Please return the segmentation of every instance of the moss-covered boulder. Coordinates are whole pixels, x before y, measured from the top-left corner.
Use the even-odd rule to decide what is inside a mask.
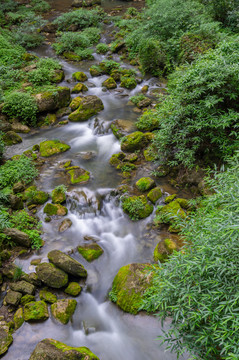
[[[24,320],[27,321],[41,321],[45,320],[49,318],[48,308],[46,303],[43,301],[34,301],[36,302],[31,302],[26,304],[24,307]]]
[[[88,79],[87,75],[83,72],[76,72],[72,74],[72,78],[77,81],[81,81],[79,82],[86,81]]]
[[[71,282],[71,284],[70,282],[68,286],[64,291],[65,293],[72,296],[77,296],[81,293],[82,289],[80,285],[79,284],[75,282]]]
[[[94,260],[95,260],[100,257],[103,253],[104,252],[102,248],[97,244],[93,243],[94,244],[88,244],[82,245],[77,248],[79,253],[89,262],[91,262]]]
[[[167,205],[168,204],[174,200],[176,199],[177,195],[178,194],[173,194],[168,196],[167,196],[164,201]]]
[[[122,76],[121,79],[121,81],[120,86],[127,89],[134,89],[137,85],[136,79],[133,77],[126,76]]]
[[[29,295],[27,294],[23,296],[22,295],[21,302],[20,301],[21,305],[24,305],[30,302],[35,301],[35,296],[33,295]]]
[[[3,135],[2,139],[5,145],[10,146],[17,144],[22,142],[22,140],[21,136],[13,131],[9,131]]]
[[[37,345],[29,360],[38,360],[49,359],[54,360],[52,359],[59,360],[99,360],[99,358],[91,352],[88,348],[84,347],[72,347],[58,341],[51,339],[45,339],[40,342]]]
[[[41,142],[40,145],[40,155],[43,157],[49,157],[56,154],[64,152],[70,149],[71,147],[68,145],[58,140],[46,140],[48,141]]]
[[[38,278],[45,284],[50,287],[55,288],[61,288],[68,284],[68,275],[62,270],[57,268],[54,264],[50,263],[42,263],[37,266],[36,271]]]
[[[25,247],[31,247],[31,239],[30,239],[28,234],[24,233],[24,232],[14,228],[8,228],[4,229],[3,233],[6,235],[13,241],[19,245]]]
[[[1,328],[0,326],[0,355],[4,354],[6,352],[13,341],[13,340],[12,336],[8,333],[7,329]]]
[[[90,96],[85,96],[82,100],[78,108],[74,112],[69,115],[69,120],[75,122],[81,121],[80,122],[88,120],[91,117],[95,115],[99,112],[105,108],[101,99],[94,95],[88,95]]]
[[[111,124],[111,129],[116,138],[120,139],[121,138],[136,130],[134,123],[130,120],[120,119],[115,119]]]
[[[170,225],[175,226],[178,220],[181,220],[186,218],[187,214],[180,205],[180,202],[176,199],[167,204],[167,205],[159,207],[156,213],[156,218],[155,220],[156,224],[166,224]]]
[[[67,324],[71,318],[74,313],[77,303],[77,301],[73,299],[61,299],[51,305],[51,311],[53,316],[59,321],[63,324]]]
[[[139,190],[143,192],[147,191],[153,188],[154,186],[155,188],[155,182],[152,178],[148,177],[144,177],[140,179],[136,182],[136,186],[138,189]]]
[[[43,112],[53,112],[61,108],[68,106],[70,102],[70,89],[67,87],[56,87],[55,89],[51,90],[41,93],[35,95],[35,97],[37,104],[38,110],[40,113]]]
[[[69,219],[64,219],[61,223],[58,230],[59,230],[60,233],[64,232],[69,229],[72,225],[72,221]]]
[[[39,295],[41,300],[42,300],[48,303],[52,304],[56,302],[57,300],[57,296],[55,295],[51,292],[46,290],[47,289],[41,289]]]
[[[15,326],[14,325],[15,329],[16,331],[19,327],[20,328],[24,321],[24,317],[23,310],[22,308],[19,308],[14,315],[14,317],[13,319]]]
[[[86,92],[88,91],[88,87],[84,84],[83,83],[80,83],[76,84],[72,90],[72,93],[76,94]]]
[[[51,82],[55,83],[59,83],[63,81],[65,76],[64,75],[64,71],[59,69],[56,70],[55,69],[51,77]]]
[[[48,193],[36,189],[38,188],[36,186],[32,186],[28,188],[27,188],[24,193],[24,200],[26,200],[29,205],[33,205],[33,204],[37,205],[41,205],[45,203],[48,199],[49,197]]]
[[[102,76],[101,75],[103,74],[103,70],[98,66],[96,65],[92,65],[94,66],[91,66],[89,70],[92,77]]]
[[[108,89],[113,89],[117,88],[117,85],[115,81],[112,77],[110,77],[106,79],[102,84],[102,86],[107,88]]]
[[[162,192],[160,188],[158,187],[156,187],[151,190],[150,191],[147,195],[147,197],[154,205],[158,199],[162,197]]]
[[[59,186],[53,190],[51,195],[52,199],[52,202],[55,204],[61,204],[65,202],[66,200],[66,191],[64,187],[65,186]]]
[[[74,184],[87,183],[90,179],[90,173],[84,169],[77,166],[72,166],[74,167],[66,168],[70,184]]]
[[[14,290],[9,290],[7,293],[7,294],[4,299],[4,304],[15,306],[17,306],[20,302],[22,295],[20,292],[12,291]]]
[[[173,240],[169,239],[165,239],[164,241],[159,242],[155,248],[153,256],[154,257],[154,261],[159,261],[162,263],[164,263],[173,252],[177,250],[177,245]]]
[[[116,167],[122,163],[122,162],[125,158],[125,154],[121,152],[116,154],[113,154],[111,157],[109,161],[109,162],[112,166]]]
[[[142,304],[143,296],[145,292],[149,287],[152,283],[152,277],[150,273],[150,264],[136,264],[130,264],[122,267],[114,279],[110,295],[110,299],[115,302],[121,309],[128,313],[137,314]]]
[[[122,139],[121,146],[121,150],[123,151],[130,152],[134,152],[135,150],[139,150],[143,148],[147,145],[148,142],[146,138],[144,133],[137,131],[138,132],[133,132],[133,133],[126,136]]]
[[[27,281],[22,280],[10,284],[10,289],[14,291],[17,291],[23,294],[34,295],[35,291],[35,286]]]
[[[145,218],[149,216],[153,211],[153,205],[149,204],[147,200],[146,196],[142,195],[140,196],[132,196],[123,198],[122,205],[123,211],[128,214],[131,219],[133,220],[137,220]]]
[[[83,265],[79,263],[79,262],[68,255],[64,254],[62,251],[58,250],[52,250],[52,251],[48,253],[48,257],[51,262],[52,263],[69,274],[79,277],[85,277],[87,276],[87,272]]]
[[[70,105],[69,105],[72,111],[74,111],[79,107],[81,103],[83,98],[79,96],[75,97],[71,102]]]
[[[60,204],[55,204],[47,203],[45,207],[44,208],[44,213],[48,215],[48,216],[52,216],[56,215],[59,216],[63,216],[67,215],[68,211],[66,207],[65,207]]]

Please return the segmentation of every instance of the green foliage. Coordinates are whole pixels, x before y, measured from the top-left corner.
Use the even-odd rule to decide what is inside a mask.
[[[24,271],[23,273],[22,267],[18,266],[16,266],[14,270],[13,279],[15,281],[16,281],[20,280],[22,275],[23,275]]]
[[[28,49],[29,48],[33,48],[40,45],[43,42],[44,38],[39,32],[39,28],[41,28],[45,23],[41,16],[36,16],[35,12],[29,12],[27,16],[25,18],[24,16],[24,21],[17,27],[15,32],[13,33],[16,43]]]
[[[238,329],[239,323],[238,294],[239,280],[238,275],[239,253],[238,233],[239,213],[238,183],[239,169],[239,153],[229,163],[230,167],[224,172],[216,174],[214,179],[209,182],[210,186],[215,190],[214,194],[203,199],[198,210],[184,226],[182,233],[186,245],[183,252],[173,253],[167,263],[161,264],[160,269],[155,268],[153,285],[147,294],[144,305],[144,310],[157,312],[160,319],[164,322],[167,317],[172,318],[172,327],[165,334],[164,341],[168,343],[172,351],[180,353],[187,350],[197,359],[213,360],[217,359],[234,360],[239,357],[238,343],[239,339]]]
[[[54,75],[54,71],[62,68],[58,61],[50,58],[41,58],[37,63],[37,68],[29,73],[28,76],[28,80],[37,86],[50,84],[52,81]]]
[[[5,164],[0,167],[0,187],[1,189],[7,186],[11,186],[18,182],[18,181],[22,181],[26,183],[26,184],[31,182],[37,175],[38,173],[31,159],[23,155],[18,158],[19,159],[13,160],[8,160]]]
[[[109,293],[109,298],[112,302],[116,303],[118,298],[117,295],[116,291],[112,289]]]
[[[21,92],[14,92],[6,96],[3,109],[3,113],[7,114],[10,117],[16,117],[22,122],[29,125],[34,126],[36,123],[36,115],[38,110],[37,105],[35,100],[30,94]]]
[[[4,147],[4,142],[2,138],[3,134],[4,133],[0,132],[0,161],[1,161],[5,146]]]
[[[31,5],[33,5],[32,10],[38,13],[44,13],[50,10],[50,6],[49,3],[43,0],[31,0]]]
[[[0,231],[1,231],[10,226],[9,216],[9,212],[8,214],[6,207],[5,209],[1,204],[0,206]],[[1,245],[1,241],[0,239],[0,243]]]
[[[92,54],[93,54],[94,50],[92,49],[78,49],[74,52],[83,60],[87,60],[85,59],[93,60],[94,58]]]
[[[80,30],[84,29],[88,27],[93,27],[98,26],[100,22],[103,18],[104,16],[100,9],[87,10],[85,9],[80,9],[66,13],[63,14],[53,21],[58,26],[58,30],[62,30],[63,31],[68,30],[68,28],[72,25],[73,25],[77,26]]]
[[[138,103],[146,98],[143,94],[140,94],[130,97],[130,101],[134,103],[133,104],[137,105]]]
[[[108,52],[109,50],[109,46],[107,44],[103,43],[99,43],[96,47],[96,52],[100,54],[104,54]]]

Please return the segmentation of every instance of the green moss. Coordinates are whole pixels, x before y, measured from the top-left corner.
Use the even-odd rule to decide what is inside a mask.
[[[11,335],[6,331],[2,328],[0,328],[0,355],[4,354],[8,349],[8,348],[11,344],[13,341],[13,339]]]
[[[66,200],[66,196],[65,192],[66,192],[64,188],[60,186],[56,188],[52,191],[51,198],[52,196],[52,202],[55,204],[61,204],[65,202]]]
[[[24,307],[24,320],[26,321],[30,321],[45,320],[49,317],[47,305],[44,301],[35,301],[37,302],[33,302],[27,303]]]
[[[40,289],[39,297],[40,295],[40,299],[48,303],[52,304],[56,302],[57,300],[57,296],[50,292],[45,289],[41,290]]]
[[[92,65],[94,66],[91,66],[89,70],[92,77],[99,76],[101,76],[103,73],[102,69],[98,66],[96,65]]]
[[[66,59],[73,61],[78,61],[78,62],[82,60],[82,57],[78,55],[73,52],[64,52],[63,55]]]
[[[63,300],[58,300],[58,301],[51,305],[51,311],[54,317],[58,320],[63,324],[67,324],[72,316],[74,312],[77,305],[77,301],[73,299],[61,299]]]
[[[149,177],[144,177],[140,179],[136,182],[136,186],[138,189],[139,190],[143,192],[147,191],[151,189],[155,186],[155,184],[154,180]]]
[[[72,74],[72,76],[74,80],[82,82],[82,81],[86,81],[88,79],[87,75],[83,72],[76,72]]]
[[[23,310],[22,308],[19,308],[14,315],[15,330],[16,330],[21,327],[24,321]]]
[[[29,294],[22,296],[21,301],[20,300],[21,305],[25,305],[30,302],[35,301],[35,297],[32,295],[27,295]]]
[[[167,204],[173,201],[177,196],[177,194],[174,194],[167,196],[164,201],[166,204]]]
[[[76,97],[71,101],[70,105],[69,105],[72,111],[75,111],[80,105],[82,101],[82,97],[78,97],[80,96]]]
[[[122,171],[123,172],[130,172],[136,169],[136,165],[132,163],[128,162],[123,162],[121,163],[116,167],[117,169]]]
[[[82,289],[80,285],[79,284],[75,282],[71,282],[71,284],[70,282],[68,286],[64,291],[64,292],[72,296],[77,296],[81,293]]]
[[[149,147],[145,149],[143,153],[146,161],[147,161],[151,162],[157,159],[158,155],[156,151],[151,147],[153,146],[149,146]]]
[[[125,154],[123,153],[119,153],[117,154],[113,154],[110,159],[109,162],[112,166],[116,167],[121,164],[121,161],[124,160],[125,156]]]
[[[47,193],[39,190],[37,190],[36,186],[32,186],[28,188],[27,188],[24,193],[24,199],[27,200],[27,201],[29,205],[31,204],[41,205],[45,203],[48,200],[49,196]]]
[[[124,212],[127,213],[132,220],[137,220],[145,218],[149,216],[153,211],[153,206],[147,202],[147,198],[143,195],[139,196],[133,196],[124,198],[122,202],[122,207]]]
[[[85,183],[89,181],[90,177],[90,173],[82,168],[76,167],[72,169],[67,171],[67,175],[68,173],[70,177],[70,183],[73,184]]]
[[[64,353],[68,353],[64,355],[70,360],[74,358],[75,360],[75,356],[74,352],[76,352],[82,354],[82,360],[99,360],[99,358],[95,355],[86,347],[77,347],[79,348],[69,346],[56,340],[50,339],[45,339],[47,340],[43,340],[43,342],[48,342],[52,345],[53,345],[58,349],[62,351]]]
[[[117,88],[117,85],[115,81],[112,77],[109,77],[109,78],[105,80],[102,84],[102,86],[106,87],[108,89],[113,89]]]
[[[179,198],[178,197],[177,201],[183,209],[188,210],[192,208],[190,205],[188,200],[187,199]]]
[[[43,157],[47,157],[60,153],[64,152],[70,149],[71,147],[68,145],[59,141],[60,140],[46,140],[48,141],[41,142],[40,145],[40,155]]]
[[[164,263],[173,252],[177,250],[177,246],[175,242],[172,240],[168,238],[163,241],[164,242],[159,242],[156,247],[153,254],[154,258],[154,261],[159,261],[162,263]]]
[[[122,138],[121,145],[121,150],[124,151],[129,152],[133,152],[136,150],[142,149],[147,143],[144,133],[137,131],[138,132],[134,132]]]
[[[123,76],[122,75],[121,80],[120,86],[127,89],[134,89],[137,85],[137,83],[134,77]]]
[[[57,215],[60,216],[65,216],[68,212],[67,208],[59,204],[56,204],[54,205],[50,203],[48,203],[44,208],[44,213],[45,213],[49,216]]]
[[[55,266],[51,263],[42,263],[37,266],[36,271],[36,272],[38,279],[48,286],[53,288],[57,288],[57,289],[65,286],[68,282],[68,275],[63,271]]]
[[[176,250],[177,250],[177,246],[175,242],[172,240],[168,238],[164,240],[164,243],[165,247],[170,254],[174,253],[172,252]]]
[[[88,91],[88,87],[84,84],[83,83],[79,83],[77,84],[76,84],[72,90],[72,93],[78,94],[79,93],[86,92]]]
[[[69,115],[69,120],[74,122],[77,121],[85,121],[89,119],[91,117],[95,115],[100,111],[104,109],[103,103],[102,102],[98,97],[94,96],[87,96],[83,98],[79,105],[77,109]]]
[[[11,146],[22,142],[22,139],[20,135],[19,135],[13,131],[9,131],[3,135],[2,138],[3,141],[6,146]]]
[[[162,196],[162,192],[160,188],[158,187],[156,187],[150,191],[147,195],[147,197],[154,205],[158,199]]]
[[[185,219],[187,215],[186,214],[181,207],[178,201],[178,199],[172,201],[168,204],[159,208],[156,213],[155,223],[158,224],[164,223],[165,224],[173,225],[174,228],[176,223],[179,220]]]
[[[102,248],[97,244],[89,244],[80,246],[77,248],[79,253],[89,262],[91,262],[96,259],[100,257],[103,253],[104,252]]]

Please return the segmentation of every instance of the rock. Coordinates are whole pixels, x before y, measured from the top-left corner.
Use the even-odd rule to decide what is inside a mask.
[[[169,239],[165,239],[163,242],[159,242],[156,247],[154,251],[153,258],[154,256],[154,261],[159,261],[162,263],[163,263],[168,259],[169,255],[173,253],[173,251],[175,251],[177,250],[177,246],[175,242],[173,240]]]
[[[124,88],[130,89],[134,89],[137,85],[136,79],[133,77],[126,76],[122,76],[121,79],[121,81],[120,86]]]
[[[55,33],[57,30],[57,25],[52,23],[49,23],[45,25],[41,28],[41,32],[51,33]]]
[[[78,8],[81,7],[91,7],[97,5],[101,5],[101,0],[73,0],[73,2],[71,6],[74,7]]]
[[[122,267],[114,279],[110,296],[111,300],[115,302],[121,309],[128,313],[137,314],[142,303],[144,293],[152,284],[152,274],[149,272],[152,267],[150,264],[140,264],[134,263]]]
[[[16,121],[15,120],[12,124],[12,130],[18,133],[28,133],[30,132],[30,128],[28,126]]]
[[[24,305],[30,302],[35,301],[35,297],[32,295],[25,295],[23,296],[22,297],[20,302],[22,306],[23,305]]]
[[[123,198],[122,205],[123,211],[128,214],[131,219],[133,220],[137,220],[145,218],[149,216],[153,211],[153,206],[147,202],[147,200],[146,196],[142,195],[140,196],[132,196]]]
[[[11,124],[7,121],[7,117],[3,115],[0,114],[0,131],[3,132],[7,132],[11,130],[12,130],[12,128]]]
[[[24,307],[24,320],[27,321],[41,321],[46,320],[50,317],[49,316],[47,305],[44,301],[35,301],[33,302],[27,303]]]
[[[79,97],[75,97],[71,102],[70,105],[69,105],[72,111],[74,111],[79,107],[81,103],[83,98],[78,96]]]
[[[88,80],[88,79],[87,75],[83,72],[76,72],[72,74],[72,78],[77,81],[81,81],[80,82]]]
[[[4,266],[2,270],[3,275],[9,279],[13,279],[20,278],[22,273],[22,272],[21,268],[17,267],[15,264],[11,263],[7,266]]]
[[[17,144],[22,142],[22,138],[18,134],[13,131],[9,131],[3,135],[2,138],[4,142],[5,145],[9,146]]]
[[[149,177],[144,177],[140,179],[136,182],[136,186],[138,189],[139,190],[143,192],[147,191],[151,189],[156,186],[155,183],[155,181]]]
[[[169,231],[176,232],[180,231],[180,227],[177,225],[177,221],[180,220],[186,219],[187,214],[180,205],[180,201],[178,201],[178,199],[172,201],[168,204],[164,206],[158,207],[156,214],[155,224],[157,225],[162,224],[166,224],[171,225],[171,229],[169,229]]]
[[[12,336],[8,333],[8,331],[0,327],[0,355],[4,354],[6,352],[13,341],[13,340]]]
[[[74,94],[76,94],[86,92],[88,91],[88,87],[84,84],[83,83],[79,83],[75,85],[71,92]]]
[[[104,109],[104,106],[101,100],[101,99],[94,95],[88,95],[90,96],[85,96],[82,100],[78,108],[74,112],[69,115],[69,120],[74,122],[81,121],[85,121],[89,119],[91,117],[95,115],[99,112]]]
[[[102,248],[97,244],[93,243],[94,244],[90,244],[82,245],[77,248],[79,253],[89,262],[91,262],[94,260],[99,258],[103,253],[104,252]]]
[[[57,302],[57,296],[50,292],[44,289],[42,290],[40,290],[39,297],[40,295],[40,299],[48,303],[52,304],[56,302]]]
[[[103,70],[98,66],[96,65],[92,65],[94,66],[91,66],[89,70],[92,77],[101,76],[103,74]]]
[[[68,276],[63,270],[59,269],[56,267],[51,263],[42,263],[37,266],[36,271],[38,278],[45,284],[50,287],[55,288],[60,288],[65,286],[68,282]]]
[[[56,215],[59,216],[63,216],[67,215],[68,211],[66,207],[65,207],[60,204],[55,204],[47,203],[43,210],[45,214],[49,215],[47,216],[52,216]]]
[[[21,281],[15,282],[10,284],[10,288],[11,290],[21,292],[23,294],[34,295],[35,291],[35,287],[34,285],[27,282],[23,280]]]
[[[11,256],[11,252],[5,249],[6,250],[1,251],[0,255],[0,259],[3,261],[5,261],[9,260]]]
[[[148,107],[150,104],[151,106],[152,100],[147,97],[144,97],[146,98],[142,100],[137,103],[137,107],[140,109]]]
[[[14,319],[15,329],[16,331],[19,327],[20,328],[24,321],[23,309],[21,308],[19,308],[14,315]]]
[[[148,92],[149,86],[148,85],[144,85],[141,90],[142,93],[144,94]]]
[[[38,278],[36,273],[34,272],[27,274],[26,273],[22,273],[21,278],[21,280],[24,280],[38,287],[41,286],[41,282]]]
[[[53,190],[51,196],[52,198],[52,202],[55,204],[61,204],[65,202],[66,200],[66,196],[64,187],[60,186],[59,186]]]
[[[28,205],[34,205],[32,204],[40,205],[44,204],[48,199],[49,197],[48,193],[36,189],[38,188],[36,186],[32,186],[28,188],[27,188],[24,193],[24,199],[27,200]]]
[[[128,120],[121,119],[117,119],[112,122],[110,128],[111,126],[111,129],[116,138],[120,139],[120,138],[129,134],[131,132],[136,130],[135,125],[132,121]]]
[[[64,219],[61,223],[58,230],[60,231],[58,232],[62,232],[60,233],[64,232],[72,226],[72,221],[69,219]]]
[[[40,145],[40,155],[43,157],[47,157],[60,153],[64,152],[70,149],[71,147],[68,145],[58,140],[46,140],[48,141],[41,142]]]
[[[45,127],[44,126],[54,125],[57,121],[57,117],[55,113],[48,113],[44,120],[43,124],[41,126]]]
[[[146,161],[152,162],[153,161],[157,159],[158,158],[158,154],[156,150],[157,149],[154,149],[151,145],[149,146],[145,149],[143,153]]]
[[[147,145],[148,141],[145,137],[145,134],[141,132],[137,131],[124,137],[122,142],[121,143],[121,150],[123,151],[130,152],[134,152],[135,150],[139,150],[143,148]]]
[[[102,86],[106,87],[108,89],[113,89],[117,88],[117,85],[115,81],[112,77],[110,77],[106,79],[102,84]]]
[[[87,272],[83,266],[76,260],[58,250],[52,250],[52,251],[48,253],[48,257],[51,262],[56,266],[63,270],[69,274],[80,277],[85,277],[87,276]]]
[[[53,316],[59,321],[63,324],[67,324],[71,318],[74,313],[77,303],[77,301],[73,299],[61,299],[51,305],[51,311]]]
[[[56,360],[99,360],[99,358],[91,352],[88,348],[84,347],[78,347],[76,348],[68,346],[63,343],[49,338],[50,339],[45,339],[38,343],[36,347],[29,360],[44,360],[42,359]]]
[[[9,200],[10,208],[14,210],[22,210],[24,207],[22,199],[20,197],[13,195],[9,195]]]
[[[30,263],[30,264],[35,266],[41,263],[41,258],[35,258],[37,259],[32,259]]]
[[[17,182],[19,183],[14,184],[13,188],[13,192],[16,194],[18,193],[22,193],[25,189],[25,185],[21,182]]]
[[[36,94],[35,97],[37,104],[38,110],[40,113],[43,112],[54,112],[54,111],[64,107],[68,106],[70,102],[70,89],[66,87],[56,87],[56,89],[47,91],[42,93]]]
[[[59,83],[63,81],[65,77],[64,72],[63,70],[57,69],[58,70],[54,70],[53,75],[51,77],[51,82],[55,83]]]
[[[31,247],[31,241],[28,234],[25,233],[17,229],[13,228],[7,228],[3,230],[3,233],[8,236],[9,236],[11,240],[17,243],[18,245],[29,248]]]
[[[4,299],[4,302],[9,305],[17,306],[19,303],[21,299],[22,295],[21,293],[15,291],[9,290],[7,293],[7,294]]]
[[[68,286],[64,291],[64,292],[72,296],[77,296],[81,293],[82,289],[80,285],[79,284],[75,282],[71,282],[71,284],[70,282]]]
[[[156,187],[150,191],[147,195],[147,197],[154,205],[158,199],[162,196],[162,192],[160,188],[158,187]]]
[[[173,199],[174,201],[177,196],[177,194],[173,194],[168,196],[164,199],[164,202],[167,204],[173,201]]]
[[[81,168],[77,166],[75,166],[65,169],[68,170],[67,172],[69,179],[70,183],[74,185],[75,184],[83,183],[87,183],[89,181],[90,177],[90,173],[82,168]]]
[[[113,154],[110,159],[109,162],[112,166],[116,167],[121,164],[123,160],[124,160],[126,155],[123,153],[121,152],[117,154]]]

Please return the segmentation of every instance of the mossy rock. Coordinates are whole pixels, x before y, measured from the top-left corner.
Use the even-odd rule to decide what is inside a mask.
[[[87,245],[82,245],[77,248],[79,253],[84,257],[86,261],[91,262],[94,260],[98,259],[103,253],[104,252],[102,248],[97,244],[85,244]]]
[[[27,188],[24,193],[24,200],[26,200],[29,205],[35,204],[37,205],[41,205],[45,203],[48,199],[49,197],[48,193],[36,189],[38,188],[36,186],[32,186],[28,188]]]
[[[53,264],[67,273],[78,277],[85,277],[87,276],[87,272],[83,265],[81,264],[70,256],[66,254],[59,250],[53,250],[47,254],[49,259]]]
[[[37,94],[34,96],[36,100],[37,104],[38,110],[40,113],[44,113],[48,112],[50,113],[61,108],[68,106],[70,102],[70,89],[67,87],[56,87],[55,89],[47,91]]]
[[[147,198],[154,204],[155,204],[157,200],[161,197],[162,197],[162,192],[160,188],[158,187],[156,187],[151,190],[150,191],[147,195]]]
[[[56,71],[55,69],[51,77],[51,82],[55,83],[59,83],[63,81],[65,76],[64,73],[64,71],[59,69],[59,70],[57,69]]]
[[[143,192],[147,191],[151,189],[156,186],[155,183],[155,182],[152,178],[148,177],[144,177],[140,179],[136,182],[136,186],[138,189],[139,190]]]
[[[172,240],[168,238],[163,241],[158,243],[156,247],[155,248],[153,256],[154,257],[154,261],[159,261],[162,263],[163,263],[168,260],[168,258],[173,252],[177,250],[177,244]]]
[[[133,152],[137,150],[139,150],[145,147],[146,146],[148,141],[145,138],[145,134],[141,132],[137,131],[124,137],[121,142],[121,150],[124,151],[129,152]]]
[[[121,164],[121,163],[125,158],[126,155],[124,153],[120,152],[121,153],[113,154],[111,157],[109,161],[109,162],[112,166],[116,167]]]
[[[87,183],[90,179],[90,173],[82,168],[78,167],[72,167],[67,171],[67,175],[68,173],[70,183],[74,185],[74,184]]]
[[[86,347],[72,347],[53,339],[45,339],[38,343],[36,347],[29,360],[40,360],[47,359],[68,360],[99,360],[99,358],[94,354]]]
[[[60,187],[55,188],[52,192],[51,196],[52,198],[52,202],[55,204],[61,204],[65,202],[66,200],[66,196],[64,188]]]
[[[149,216],[153,211],[153,205],[149,204],[147,200],[146,196],[142,195],[141,196],[137,196],[125,197],[122,202],[122,207],[124,212],[127,213],[132,220],[137,220],[145,218]]]
[[[83,83],[79,83],[75,85],[71,92],[74,94],[76,94],[86,92],[88,91],[88,87],[84,84]]]
[[[69,219],[64,219],[61,223],[58,229],[58,230],[60,233],[64,232],[69,229],[72,225],[72,221]]]
[[[74,111],[79,107],[81,103],[83,98],[79,96],[75,97],[71,102],[70,105],[69,105],[72,111]]]
[[[20,300],[21,305],[24,305],[30,302],[35,301],[35,297],[36,296],[32,295],[27,294],[27,295],[22,296],[21,301]]]
[[[68,211],[68,209],[60,204],[55,204],[47,203],[45,207],[44,208],[44,213],[48,215],[48,216],[52,216],[56,215],[59,216],[63,216],[67,215]]]
[[[152,276],[149,272],[151,267],[150,264],[138,264],[130,264],[122,267],[119,271],[114,279],[110,296],[111,300],[115,302],[120,308],[126,312],[133,314],[137,314],[142,304],[143,298],[145,292],[152,284]]]
[[[104,106],[101,100],[101,99],[94,95],[88,95],[90,96],[85,96],[80,103],[77,109],[69,115],[69,120],[75,122],[81,121],[80,122],[88,120],[91,117],[95,115],[99,112],[104,109]]]
[[[48,303],[52,304],[56,302],[57,300],[57,296],[52,293],[51,292],[46,290],[47,289],[41,289],[39,295],[41,300],[42,300]]]
[[[87,75],[83,72],[76,72],[72,74],[72,78],[77,81],[81,81],[80,82],[88,80],[88,79]]]
[[[110,77],[106,79],[102,84],[102,86],[107,88],[108,89],[113,89],[117,88],[117,85],[115,81],[112,77]]]
[[[67,324],[74,313],[75,310],[77,305],[77,301],[73,299],[61,299],[51,305],[51,311],[53,316],[59,321],[63,324]]]
[[[120,86],[127,89],[134,89],[137,85],[136,79],[133,77],[126,76],[122,76],[121,79],[121,81]]]
[[[72,296],[77,296],[81,293],[82,289],[80,285],[79,284],[75,282],[71,282],[71,284],[70,282],[68,286],[64,291],[65,293]]]
[[[43,301],[34,301],[36,302],[31,302],[26,304],[24,307],[24,320],[27,321],[40,321],[47,320],[49,317],[48,309],[47,304]]]
[[[6,352],[13,341],[13,340],[12,336],[8,333],[8,331],[0,327],[0,355],[4,354]]]
[[[159,208],[156,213],[156,224],[161,224],[161,223],[175,226],[176,221],[186,219],[187,214],[186,213],[179,204],[178,199],[172,201],[168,204]],[[179,228],[178,231],[180,230]]]
[[[56,123],[57,119],[57,118],[56,114],[49,114],[51,113],[47,114],[47,115],[44,121],[43,126],[46,125],[52,125]]]
[[[35,291],[35,286],[27,281],[22,280],[20,281],[14,282],[9,285],[11,290],[16,291],[17,291],[23,294],[34,295]]]
[[[177,196],[177,194],[173,194],[168,196],[167,196],[164,201],[166,204],[167,204],[173,201],[173,199],[174,201]]]
[[[5,145],[7,146],[11,146],[22,142],[22,140],[21,136],[13,131],[9,131],[3,135],[2,139]]]
[[[10,290],[7,293],[7,294],[4,299],[4,304],[12,305],[13,306],[17,306],[20,302],[22,295],[21,293],[16,291]]]
[[[73,52],[64,52],[63,55],[66,59],[73,61],[77,61],[78,62],[82,61],[82,57],[78,55]]]
[[[153,146],[150,146],[146,149],[145,149],[143,153],[146,161],[151,162],[157,159],[158,155],[156,151],[151,147]]]
[[[14,318],[13,318],[15,326],[14,325],[15,329],[16,330],[21,327],[24,321],[24,317],[23,310],[22,308],[19,308],[14,315]]]
[[[36,271],[39,280],[40,280],[45,284],[50,287],[55,288],[61,288],[67,285],[68,281],[68,276],[63,270],[59,269],[54,265],[51,263],[42,263],[37,266]]]
[[[130,172],[136,169],[136,165],[130,162],[123,162],[121,163],[115,168],[122,171],[123,172],[128,171],[126,172]]]
[[[98,66],[95,65],[91,66],[89,70],[92,77],[101,76],[103,74],[103,70]]]
[[[56,154],[64,152],[70,149],[71,147],[68,145],[59,141],[60,140],[46,140],[48,141],[41,142],[40,145],[40,155],[43,157],[49,157]]]

